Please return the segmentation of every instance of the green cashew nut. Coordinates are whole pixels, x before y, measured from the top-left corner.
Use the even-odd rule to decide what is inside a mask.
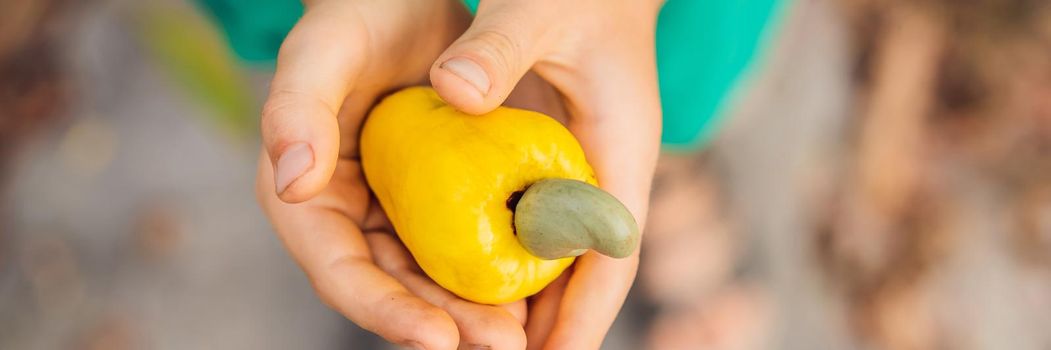
[[[613,196],[599,188],[581,181],[566,179],[546,179],[534,183],[518,198],[511,197],[508,204],[514,211],[514,224],[518,240],[527,251],[541,259],[555,259],[578,256],[590,249],[614,258],[630,257],[639,244],[640,237],[639,228],[632,214]]]

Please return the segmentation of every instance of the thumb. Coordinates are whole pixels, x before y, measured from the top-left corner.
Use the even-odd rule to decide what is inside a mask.
[[[326,187],[335,169],[340,147],[340,134],[337,115],[357,73],[362,65],[361,56],[362,30],[356,17],[343,15],[347,11],[319,11],[311,9],[288,35],[280,50],[269,96],[263,108],[261,130],[263,142],[274,170],[274,184],[276,192],[283,201],[293,203],[308,200]],[[330,40],[334,36],[345,40]]]
[[[438,58],[430,70],[431,83],[443,100],[464,112],[478,114],[489,112],[503,103],[520,79],[545,52],[552,23],[544,23],[546,7],[531,1],[481,1],[477,14],[469,29]]]

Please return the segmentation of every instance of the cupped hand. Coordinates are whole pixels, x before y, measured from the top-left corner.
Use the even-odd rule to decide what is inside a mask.
[[[578,349],[598,348],[631,287],[639,256],[618,260],[591,253],[581,256],[570,271],[528,302],[528,320],[525,301],[499,306],[478,305],[458,298],[427,279],[393,236],[380,208],[370,196],[359,166],[357,135],[366,112],[382,94],[403,86],[425,83],[427,76],[443,98],[464,112],[484,113],[502,104],[521,77],[531,68],[560,91],[569,116],[567,124],[582,144],[602,187],[619,198],[632,211],[641,226],[645,220],[650,182],[658,151],[660,115],[653,50],[654,23],[660,4],[655,1],[482,1],[471,27],[466,11],[455,1],[400,0],[374,1],[317,0],[307,3],[307,11],[282,46],[262,121],[264,151],[261,155],[257,191],[260,202],[294,259],[301,265],[324,302],[362,327],[396,343],[435,350],[477,345],[497,349],[514,349],[529,348]]]
[[[347,1],[321,0],[309,3],[305,15],[288,36],[279,53],[278,65],[264,109],[261,128],[265,149],[261,154],[257,184],[258,199],[291,255],[304,270],[322,301],[357,324],[397,344],[426,349],[454,349],[460,346],[483,345],[495,349],[524,349],[525,302],[501,306],[481,305],[461,300],[426,278],[394,236],[379,206],[371,199],[359,164],[357,135],[366,112],[381,94],[399,87],[424,83],[433,60],[469,24],[469,13],[455,1],[413,0]]]
[[[643,225],[646,217],[651,182],[659,149],[660,111],[655,62],[655,23],[662,1],[558,0],[517,1],[513,0],[482,0],[471,27],[437,59],[430,72],[431,82],[443,99],[467,113],[484,113],[499,106],[526,71],[533,70],[560,92],[569,113],[568,126],[581,143],[602,187],[622,201]],[[561,278],[530,300],[526,329],[529,348],[564,349],[598,349],[619,311],[633,282],[638,264],[638,253],[626,259],[612,259],[591,251],[577,259],[568,278]]]

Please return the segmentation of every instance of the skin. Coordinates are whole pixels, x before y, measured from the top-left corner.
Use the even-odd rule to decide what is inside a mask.
[[[364,182],[359,161],[357,136],[365,114],[382,94],[406,86],[430,83],[444,99],[466,113],[486,113],[503,103],[524,73],[531,70],[558,89],[568,114],[567,127],[578,138],[603,188],[625,204],[640,225],[645,222],[648,197],[659,145],[660,110],[653,53],[654,28],[659,1],[531,1],[497,0],[483,1],[473,22],[458,2],[425,0],[319,0],[306,2],[307,11],[283,44],[261,123],[263,142],[256,188],[258,199],[292,257],[303,268],[322,301],[360,326],[398,344],[428,349],[487,346],[493,349],[598,349],[629,291],[638,266],[638,251],[626,259],[613,259],[590,251],[579,258],[574,266],[536,296],[507,305],[489,306],[464,301],[444,290],[423,275],[397,239]],[[479,84],[479,74],[456,74],[448,62],[459,57],[479,66],[486,84]]]

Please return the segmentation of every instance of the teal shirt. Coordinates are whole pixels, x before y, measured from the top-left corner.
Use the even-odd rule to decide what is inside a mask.
[[[726,105],[740,84],[762,56],[768,34],[774,29],[787,0],[668,0],[662,8],[658,22],[656,46],[661,101],[664,113],[662,141],[666,148],[679,149],[694,149],[705,145],[718,129],[726,112]],[[304,11],[298,0],[198,0],[217,20],[225,33],[234,52],[247,62],[271,64],[284,37]],[[473,13],[479,0],[464,0]]]

